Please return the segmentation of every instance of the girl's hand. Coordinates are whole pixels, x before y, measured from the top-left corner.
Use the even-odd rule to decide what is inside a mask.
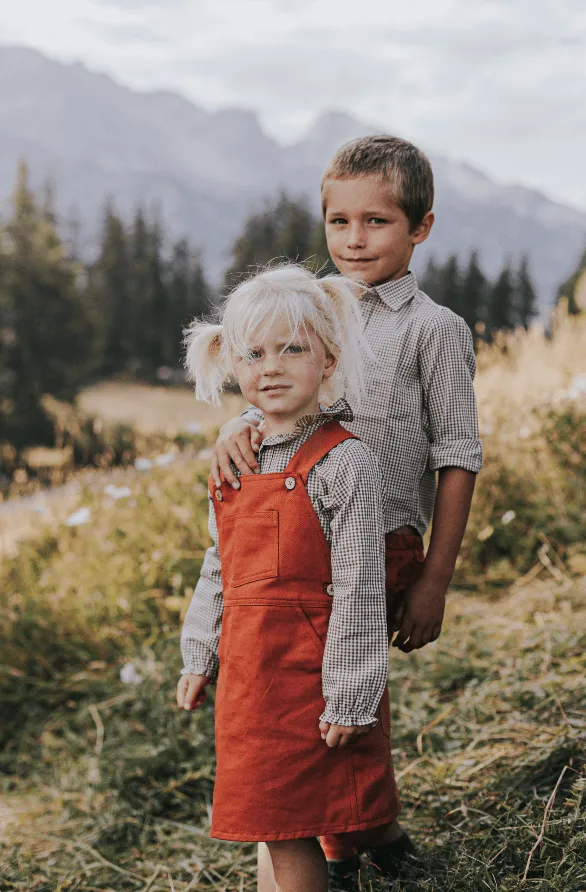
[[[200,707],[207,698],[203,689],[213,681],[206,676],[193,674],[185,674],[181,676],[177,685],[177,706],[186,710],[192,710]]]
[[[369,733],[372,729],[370,725],[354,726],[345,726],[327,723],[322,721],[319,725],[321,736],[330,748],[344,747],[353,743],[359,738]]]

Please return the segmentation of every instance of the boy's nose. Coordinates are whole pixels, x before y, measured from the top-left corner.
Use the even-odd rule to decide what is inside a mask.
[[[363,229],[359,226],[349,227],[347,241],[347,247],[351,249],[354,248],[361,248],[365,246],[365,238]]]

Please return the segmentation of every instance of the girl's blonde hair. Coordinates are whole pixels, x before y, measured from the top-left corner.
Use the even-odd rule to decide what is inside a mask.
[[[238,357],[249,359],[253,348],[258,345],[276,320],[285,319],[289,325],[291,342],[302,332],[312,329],[328,351],[338,360],[333,377],[325,380],[319,397],[329,403],[345,394],[354,405],[359,404],[364,388],[363,356],[371,353],[364,339],[362,318],[358,302],[361,286],[342,276],[318,277],[302,266],[292,264],[268,269],[243,282],[229,294],[221,310],[221,322],[217,324],[196,320],[184,331],[185,365],[189,380],[195,382],[196,398],[218,405],[224,385],[230,376],[235,374],[234,359]]]

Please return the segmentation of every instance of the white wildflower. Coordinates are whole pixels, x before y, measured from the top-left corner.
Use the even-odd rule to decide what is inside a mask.
[[[141,471],[147,470],[153,467],[153,463],[150,459],[146,458],[137,458],[134,463],[135,469]]]
[[[176,457],[175,453],[170,452],[162,454],[155,457],[154,462],[159,467],[165,467],[169,465],[175,461]]]
[[[68,516],[65,522],[66,525],[70,527],[75,527],[83,525],[89,522],[91,518],[90,508],[82,507]]]
[[[507,525],[513,521],[516,517],[516,513],[512,510],[508,510],[501,518],[501,522],[503,525]]]
[[[586,394],[586,374],[581,374],[574,377],[571,382],[570,386],[565,395],[570,399],[578,399],[581,395]]]
[[[494,527],[491,525],[486,525],[477,535],[478,541],[483,542],[487,540],[491,537],[494,532]]]
[[[133,494],[130,488],[126,486],[122,486],[118,487],[112,484],[108,484],[108,485],[104,487],[104,492],[111,497],[115,501],[122,498],[126,498]]]
[[[143,676],[138,673],[132,661],[124,664],[120,670],[120,679],[125,684],[140,684],[143,680]]]

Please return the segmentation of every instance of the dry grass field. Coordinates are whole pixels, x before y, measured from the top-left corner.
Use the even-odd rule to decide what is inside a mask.
[[[253,846],[212,841],[208,834],[214,771],[213,701],[191,715],[173,706],[180,664],[179,632],[206,546],[206,454],[175,456],[149,466],[76,475],[69,488],[44,501],[44,514],[21,505],[33,518],[29,532],[0,561],[0,889],[27,892],[191,892],[197,890],[236,892],[255,889]],[[536,332],[516,336],[479,354],[477,388],[486,458],[449,603],[444,631],[436,643],[408,656],[393,652],[390,667],[395,762],[403,803],[403,820],[423,849],[422,861],[396,884],[393,892],[586,892],[586,715],[584,692],[586,665],[586,320],[559,316],[551,340]],[[82,395],[87,411],[175,431],[194,421],[210,428],[239,408],[238,398],[230,397],[220,416],[201,412],[189,392],[104,385]],[[361,874],[361,889],[379,892],[383,887],[367,864]]]

